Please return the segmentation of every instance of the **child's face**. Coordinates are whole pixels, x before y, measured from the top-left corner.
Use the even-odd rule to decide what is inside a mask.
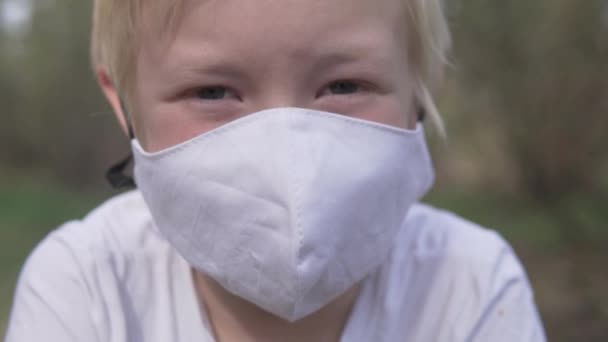
[[[414,126],[413,79],[408,61],[404,0],[207,0],[189,0],[175,32],[160,40],[156,37],[146,37],[138,56],[134,98],[137,110],[136,125],[138,137],[148,151],[158,151],[189,139],[250,113],[274,107],[299,107],[327,111],[404,128]]]

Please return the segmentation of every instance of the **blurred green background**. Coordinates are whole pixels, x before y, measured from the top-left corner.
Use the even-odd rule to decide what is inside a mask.
[[[608,0],[447,0],[447,11],[455,39],[448,79],[439,104],[447,123],[449,136],[447,143],[432,139],[439,183],[426,200],[499,231],[511,241],[528,270],[550,341],[608,341],[608,108]],[[128,145],[101,96],[90,72],[88,53],[91,1],[45,0],[0,0],[0,102],[2,106],[0,137],[0,334],[4,333],[18,272],[30,250],[50,231],[66,220],[79,218],[104,199],[113,195],[101,177],[106,167],[127,153]]]

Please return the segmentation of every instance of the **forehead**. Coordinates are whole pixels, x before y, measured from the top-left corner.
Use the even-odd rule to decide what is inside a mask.
[[[245,56],[261,52],[288,55],[310,55],[347,45],[353,50],[360,48],[376,49],[388,44],[387,40],[398,37],[405,41],[405,17],[404,0],[247,0],[182,0],[180,11],[175,11],[170,24],[171,29],[166,29],[160,40],[156,34],[149,34],[144,38],[143,53],[160,57],[177,57],[195,52],[210,52],[218,51]],[[159,25],[158,15],[149,16],[145,26]]]

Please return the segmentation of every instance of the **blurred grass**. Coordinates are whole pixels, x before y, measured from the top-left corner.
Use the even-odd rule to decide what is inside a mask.
[[[598,327],[597,332],[598,339],[585,339],[585,341],[601,341],[608,336],[599,331],[602,325],[608,322],[608,300],[602,290],[608,283],[605,275],[600,273],[604,266],[594,250],[603,250],[608,238],[608,231],[605,226],[608,221],[608,213],[601,208],[606,201],[587,196],[573,197],[564,201],[560,209],[578,222],[576,227],[565,227],[563,218],[542,205],[533,201],[490,191],[439,187],[425,198],[425,202],[450,210],[479,224],[499,231],[513,244],[529,271],[548,330],[559,331],[549,340],[560,341],[572,340],[558,330],[576,329],[576,325],[565,326],[563,322],[569,321],[571,315],[592,315],[593,327]],[[0,183],[0,312],[0,332],[4,332],[19,271],[28,254],[46,234],[68,220],[80,218],[111,194],[83,189],[72,190],[39,177],[22,178]],[[574,235],[583,237],[577,242],[586,249],[582,258],[593,261],[584,263],[589,267],[581,267],[576,263],[582,259],[566,253],[573,244],[572,239]],[[570,284],[572,278],[580,278],[576,272],[587,272],[594,287],[578,284]],[[589,307],[597,307],[589,314]],[[574,339],[580,336],[571,335]]]
[[[508,241],[521,241],[546,248],[558,248],[562,246],[563,240],[554,218],[540,210],[534,205],[526,201],[505,195],[479,190],[452,189],[445,191],[434,191],[427,196],[426,201],[431,204],[441,208],[445,208],[458,214],[482,226],[499,231]]]
[[[432,192],[426,197],[425,201],[436,206],[450,210],[482,226],[499,231],[507,240],[551,252],[569,248],[577,244],[588,245],[594,249],[608,240],[608,211],[604,209],[608,200],[608,196],[602,193],[573,195],[558,202],[547,205],[525,197],[479,189],[442,188]]]
[[[5,327],[8,319],[14,290],[20,269],[28,254],[45,235],[67,220],[80,218],[96,205],[101,197],[100,195],[83,194],[38,178],[7,179],[3,177],[4,181],[0,182],[0,332],[0,336],[4,336]]]

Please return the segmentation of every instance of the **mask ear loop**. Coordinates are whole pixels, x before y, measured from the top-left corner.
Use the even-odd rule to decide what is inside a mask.
[[[131,189],[137,187],[135,181],[132,176],[127,175],[125,172],[126,169],[133,159],[132,152],[127,157],[121,160],[110,167],[106,172],[105,177],[106,179],[114,189]],[[129,139],[133,140],[135,137],[131,122],[130,117],[127,112],[123,102],[121,100],[121,105],[126,116]]]
[[[423,106],[419,106],[417,113],[418,118],[418,122],[423,123],[425,123],[424,122],[426,118],[426,111],[424,107]]]

